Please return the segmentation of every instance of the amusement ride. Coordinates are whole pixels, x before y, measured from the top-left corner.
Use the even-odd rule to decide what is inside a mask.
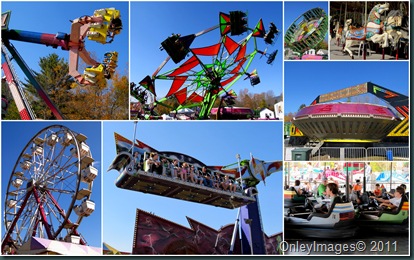
[[[227,166],[209,166],[190,156],[178,152],[158,151],[137,139],[134,142],[114,132],[115,136],[117,154],[107,171],[116,170],[120,173],[114,184],[119,188],[192,202],[230,209],[239,209],[232,239],[232,248],[236,242],[236,234],[239,227],[243,230],[243,254],[266,254],[264,239],[264,232],[262,226],[256,185],[275,172],[280,172],[282,168],[282,161],[265,162],[252,157],[250,160],[241,160],[237,155],[238,163]],[[213,179],[217,176],[228,178],[237,186],[237,190],[233,192],[187,181],[175,177],[170,165],[176,160],[179,166],[185,163],[191,165],[197,170],[206,168],[209,176]],[[158,154],[160,162],[162,162],[162,170],[158,172],[152,171],[141,166],[149,158],[153,152]],[[245,223],[244,219],[251,219],[250,223]],[[139,154],[138,158],[133,154]],[[232,249],[228,252],[232,254]]]
[[[368,146],[377,143],[387,142],[390,143],[402,143],[406,142],[409,135],[409,108],[408,97],[404,95],[383,87],[371,82],[367,82],[361,84],[317,96],[313,102],[299,111],[293,119],[290,128],[290,137],[289,144],[294,145],[317,143],[312,149],[312,154],[324,145],[333,145],[338,143]],[[369,93],[386,102],[388,106],[364,103],[342,102],[335,101],[347,98],[361,95]]]
[[[266,44],[271,45],[276,41],[280,32],[272,21],[267,32],[262,19],[259,20],[254,28],[249,28],[247,14],[241,11],[232,11],[228,14],[220,12],[218,25],[193,34],[183,36],[175,32],[162,42],[160,49],[168,54],[166,58],[151,76],[147,76],[137,84],[131,84],[131,94],[137,98],[142,108],[137,118],[144,119],[154,119],[161,118],[154,113],[155,106],[165,106],[174,111],[187,108],[197,108],[197,119],[207,119],[216,101],[220,96],[230,104],[236,93],[230,88],[242,77],[249,79],[252,86],[259,84],[260,79],[256,70],[249,72],[249,67],[257,54],[267,57],[267,64],[272,64],[277,54],[277,50],[269,53],[265,50],[260,50],[258,38],[262,38]],[[193,47],[198,37],[208,33],[214,32],[219,29],[219,38],[218,43],[203,47]],[[156,83],[162,80],[172,81],[170,88],[165,97],[157,99]],[[175,64],[180,64],[175,69],[163,69],[171,61]]]
[[[47,93],[37,80],[33,72],[25,62],[11,41],[20,41],[48,46],[61,49],[69,52],[69,70],[68,75],[74,79],[81,86],[99,86],[104,88],[115,71],[117,66],[118,56],[118,52],[108,52],[104,54],[103,62],[95,61],[87,50],[85,44],[86,39],[103,44],[108,44],[112,42],[115,36],[121,32],[122,28],[122,21],[120,17],[120,12],[114,8],[106,8],[104,9],[95,10],[92,16],[83,16],[72,21],[71,30],[70,34],[59,32],[55,34],[41,33],[19,30],[9,29],[9,23],[11,16],[11,10],[2,14],[2,67],[6,81],[17,107],[22,120],[35,120],[36,116],[26,95],[25,90],[13,66],[12,60],[15,61],[29,81],[35,88],[39,96],[46,104],[53,114],[56,119],[64,119],[64,115],[60,112],[58,105],[53,102]],[[83,74],[78,71],[79,62],[79,58],[90,67],[85,68]],[[6,107],[7,100],[2,97],[2,108],[4,103]]]
[[[289,27],[286,31],[285,36],[285,46],[295,52],[299,53],[300,59],[302,56],[306,51],[316,47],[321,41],[323,41],[328,31],[328,16],[322,8],[313,8],[300,15]]]
[[[389,48],[396,60],[400,59],[401,49],[406,59],[408,56],[409,34],[408,15],[408,10],[404,2],[396,3],[386,3],[372,4],[372,9],[368,12],[370,3],[366,3],[364,9],[360,9],[359,5],[352,7],[352,3],[346,3],[342,12],[343,3],[331,3],[331,10],[335,10],[334,14],[334,18],[331,24],[332,31],[339,47],[342,43],[344,55],[348,55],[354,60],[354,53],[351,47],[358,46],[358,57],[362,52],[362,58],[367,60],[368,48],[369,43],[377,44],[382,50],[382,59],[385,59],[385,49]],[[354,13],[347,12],[347,8],[354,8]],[[362,12],[355,12],[356,8]],[[340,21],[343,15],[343,22]],[[397,7],[398,9],[389,10]],[[363,11],[365,9],[365,16]]]
[[[92,198],[93,183],[98,174],[98,170],[93,165],[94,159],[90,148],[86,142],[87,138],[84,134],[76,132],[62,125],[53,125],[43,129],[33,136],[25,146],[17,159],[10,176],[4,198],[4,209],[3,213],[4,233],[1,246],[2,254],[18,254],[21,247],[28,243],[34,238],[62,241],[80,245],[87,245],[86,240],[78,230],[84,218],[89,216],[95,211],[95,204]]]

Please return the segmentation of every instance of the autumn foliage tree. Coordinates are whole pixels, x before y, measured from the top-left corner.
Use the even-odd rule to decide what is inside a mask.
[[[127,73],[120,74],[118,71],[114,74],[105,87],[95,86],[79,86],[68,74],[69,70],[69,66],[67,62],[56,54],[51,54],[47,56],[40,58],[39,64],[40,72],[33,71],[35,78],[58,108],[65,119],[82,120],[128,119],[129,111],[129,81]],[[39,97],[35,88],[30,81],[26,79],[26,83],[23,83],[26,95],[35,114],[38,119],[56,119],[49,109],[45,104],[43,100]]]
[[[275,103],[282,100],[282,96],[276,96],[273,91],[270,90],[266,92],[258,93],[249,93],[249,91],[247,88],[240,90],[238,97],[236,99],[235,106],[246,107],[250,108],[254,110],[260,110],[266,108],[273,110],[274,108]]]

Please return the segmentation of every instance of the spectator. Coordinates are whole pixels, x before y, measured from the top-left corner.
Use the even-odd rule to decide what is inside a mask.
[[[322,183],[318,186],[317,195],[317,196],[321,197],[325,195],[326,187],[327,183],[328,185],[327,180],[327,178],[325,177],[322,178]]]

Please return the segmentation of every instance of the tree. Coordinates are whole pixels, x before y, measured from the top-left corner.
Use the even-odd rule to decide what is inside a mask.
[[[298,110],[299,111],[307,106],[305,104],[301,104]]]
[[[79,86],[75,83],[73,83],[73,88],[74,98],[69,102],[71,110],[67,116],[70,119],[78,120],[81,119],[106,120],[112,119],[115,120],[123,120],[128,119],[129,95],[129,80],[126,75],[122,75],[116,72],[105,88],[93,85],[89,86]]]
[[[40,72],[32,71],[36,80],[49,96],[52,101],[64,115],[67,113],[67,109],[66,103],[72,99],[71,93],[69,92],[72,81],[68,74],[69,68],[68,64],[64,59],[53,53],[45,57],[40,58],[39,64]],[[39,119],[55,119],[55,118],[50,109],[46,106],[45,102],[41,99],[32,83],[27,78],[25,83],[23,83],[28,92],[28,99],[34,112]]]
[[[290,112],[286,115],[285,113],[284,118],[284,122],[291,122],[294,116],[295,115],[291,112]]]
[[[129,111],[129,80],[127,74],[127,69],[122,75],[119,71],[113,74],[111,80],[108,80],[106,85],[94,85],[80,86],[68,75],[69,69],[68,63],[62,58],[55,54],[51,54],[40,59],[39,64],[40,68],[40,72],[33,72],[37,81],[42,87],[55,105],[59,108],[65,119],[80,120],[90,119],[101,120],[110,119],[123,120],[128,119]],[[32,108],[38,118],[45,119],[53,119],[55,118],[44,102],[38,95],[36,90],[32,84],[26,79],[27,83],[24,84],[28,92],[28,98]]]
[[[18,120],[20,119],[20,115],[13,98],[9,88],[6,82],[4,81],[2,81],[1,92],[5,97],[8,102],[8,107],[6,112],[5,117],[1,118],[4,120]]]

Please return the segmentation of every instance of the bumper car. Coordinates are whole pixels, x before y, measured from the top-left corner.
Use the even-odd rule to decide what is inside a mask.
[[[291,208],[291,207],[304,205],[307,197],[311,196],[311,194],[307,193],[304,192],[303,195],[299,195],[296,190],[293,187],[288,190],[284,190],[284,207],[287,208]]]
[[[361,231],[365,232],[366,231],[380,233],[408,233],[409,229],[408,223],[409,221],[409,202],[406,196],[407,195],[403,195],[399,207],[394,209],[383,208],[379,207],[379,204],[376,199],[369,199],[368,194],[362,197],[363,203],[357,209],[357,214],[356,223],[359,227]]]
[[[297,206],[289,208],[284,219],[284,224],[285,230],[284,235],[288,238],[320,238],[324,239],[335,238],[344,238],[353,237],[357,230],[354,222],[355,212],[352,202],[344,202],[338,197],[336,197],[327,213],[322,213],[318,212],[320,208],[322,208],[325,201],[312,198],[307,198],[305,204],[302,206]]]

